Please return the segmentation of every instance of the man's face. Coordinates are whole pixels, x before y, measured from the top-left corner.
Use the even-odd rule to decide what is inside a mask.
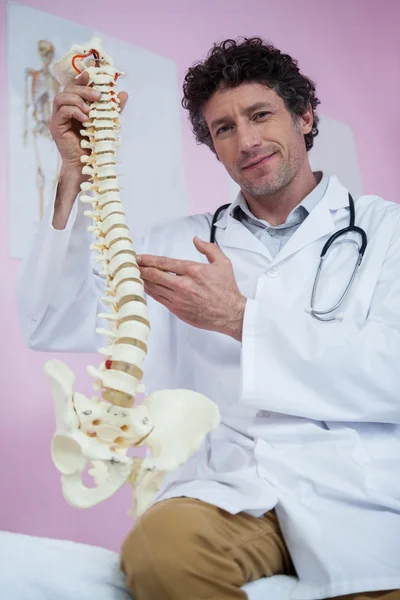
[[[203,115],[210,131],[217,156],[237,184],[253,198],[258,198],[270,196],[286,186],[300,170],[307,158],[304,137],[312,128],[312,108],[304,115],[294,119],[277,93],[264,85],[256,83],[245,83],[235,88],[227,88],[216,91],[203,108]]]

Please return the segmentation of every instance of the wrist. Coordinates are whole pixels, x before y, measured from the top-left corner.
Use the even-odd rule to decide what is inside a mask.
[[[88,179],[88,176],[82,174],[82,171],[84,164],[80,164],[74,163],[75,164],[70,164],[62,162],[60,171],[59,176],[59,183],[61,180],[68,181],[72,185],[78,186],[80,190],[80,184]]]
[[[225,333],[234,339],[240,342],[242,341],[242,336],[244,316],[247,298],[241,294],[234,304],[227,326]]]
[[[59,175],[56,196],[54,204],[54,210],[52,224],[53,227],[58,230],[64,229],[67,223],[73,206],[77,197],[81,190],[80,187],[81,183],[88,177],[83,175],[82,174],[82,167],[70,166],[63,163]]]

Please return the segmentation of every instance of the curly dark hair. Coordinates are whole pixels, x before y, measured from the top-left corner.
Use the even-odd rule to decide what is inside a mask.
[[[313,115],[313,126],[311,131],[304,136],[307,151],[312,149],[314,138],[318,133],[319,119],[315,109],[320,102],[315,94],[315,84],[300,72],[297,61],[274,46],[258,37],[250,38],[228,39],[214,46],[209,52],[204,62],[196,62],[186,73],[183,86],[182,106],[189,111],[189,117],[196,140],[200,144],[205,144],[215,152],[211,135],[202,113],[203,107],[216,90],[228,87],[236,87],[245,82],[255,82],[263,84],[274,90],[284,101],[287,108],[293,116],[303,115],[311,104]]]

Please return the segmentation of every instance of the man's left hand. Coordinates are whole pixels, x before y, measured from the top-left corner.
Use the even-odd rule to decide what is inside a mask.
[[[138,263],[145,286],[146,293],[166,307],[175,315],[183,321],[197,328],[224,333],[241,342],[244,311],[247,298],[241,294],[236,282],[231,262],[215,244],[206,242],[194,237],[194,244],[197,250],[208,258],[209,265],[193,261],[173,259],[166,257],[147,255],[141,255],[138,259]]]

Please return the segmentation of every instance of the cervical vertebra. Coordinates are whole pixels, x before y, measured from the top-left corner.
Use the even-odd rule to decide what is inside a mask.
[[[215,404],[200,394],[187,390],[166,390],[155,392],[134,409],[135,395],[144,388],[140,383],[147,349],[147,339],[150,327],[144,289],[122,203],[116,168],[116,150],[119,140],[119,102],[115,83],[122,73],[113,67],[111,58],[103,52],[99,38],[92,38],[86,46],[73,46],[67,55],[54,64],[54,74],[63,86],[70,83],[79,72],[88,71],[92,87],[101,93],[100,101],[90,104],[89,118],[83,125],[81,146],[90,153],[81,157],[82,171],[90,179],[81,185],[80,200],[92,207],[83,213],[94,221],[89,228],[96,238],[90,247],[105,279],[105,290],[102,301],[111,311],[97,315],[108,322],[108,327],[96,330],[109,339],[109,345],[97,351],[104,357],[98,368],[88,366],[88,372],[95,379],[94,388],[99,391],[103,401],[96,397],[90,400],[73,391],[74,375],[62,362],[53,360],[46,363],[45,370],[50,379],[57,414],[57,431],[53,439],[52,455],[57,468],[61,471],[64,496],[70,504],[83,508],[93,505],[109,497],[128,480],[135,488],[133,515],[139,515],[150,505],[166,473],[178,467],[200,446],[206,434],[219,426],[219,411]],[[142,461],[129,458],[125,452],[131,446],[147,445],[153,456]],[[88,488],[82,484],[82,474],[89,461],[93,464],[92,474],[98,487]]]

